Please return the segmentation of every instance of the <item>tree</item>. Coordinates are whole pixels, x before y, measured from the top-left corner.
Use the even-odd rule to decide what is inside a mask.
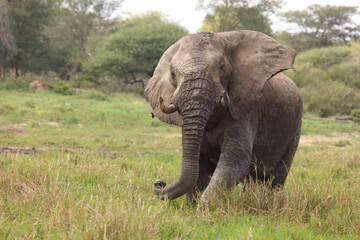
[[[260,31],[271,36],[272,32],[270,25],[269,13],[274,13],[281,6],[281,0],[258,0],[260,1],[252,0],[212,0],[208,1],[202,0],[198,0],[198,7],[205,10],[207,13],[203,22],[203,25],[200,30],[204,31],[223,32],[221,31],[239,30],[243,29]]]
[[[74,15],[67,18],[67,26],[70,30],[70,34],[78,47],[82,52],[86,53],[86,44],[90,35],[92,30],[101,22],[101,26],[104,19],[109,19],[115,9],[119,7],[124,0],[64,0],[64,5]]]
[[[108,0],[0,0],[0,65],[2,69],[4,79],[5,77],[6,68],[15,69],[16,78],[22,73],[31,72],[40,72],[55,71],[61,79],[69,78],[74,72],[81,72],[82,62],[86,61],[87,56],[91,55],[88,49],[89,38],[90,40],[94,35],[97,41],[102,38],[107,34],[109,27],[115,20],[109,18],[115,9],[119,6],[122,1]]]
[[[305,10],[290,11],[283,14],[284,17],[287,22],[295,24],[297,31],[294,33],[281,33],[280,38],[282,38],[285,42],[299,50],[303,50],[320,47],[330,46],[337,43],[344,43],[360,37],[360,25],[358,25],[352,21],[352,17],[358,13],[357,11],[358,7],[340,6],[335,6],[327,5],[323,6],[316,4],[310,6]]]
[[[131,83],[140,82],[144,85],[144,78],[151,77],[158,61],[166,49],[180,38],[189,32],[182,27],[165,19],[163,15],[157,12],[151,12],[144,15],[136,15],[120,23],[119,30],[115,33],[109,36],[104,45],[88,63],[87,66],[92,74],[104,76],[115,76],[122,79],[125,79],[126,83]]]
[[[16,51],[16,47],[14,41],[11,30],[11,25],[8,12],[8,1],[6,0],[0,0],[0,44],[4,47],[11,50],[12,51]]]
[[[106,34],[107,36],[110,26],[115,22],[116,18],[110,19],[110,18],[115,9],[119,8],[123,0],[61,0],[60,8],[56,12],[51,23],[46,30],[47,34],[50,38],[49,55],[53,69],[61,79],[68,79],[73,75],[82,71],[82,63],[86,61],[88,57],[93,55],[94,48],[98,47]],[[89,43],[94,37],[98,45],[92,44],[89,50]]]
[[[11,27],[11,23],[8,12],[9,5],[7,0],[0,0],[0,57],[0,64],[2,72],[1,76],[3,80],[5,80],[7,63],[6,58],[9,50],[11,52],[16,52],[16,47],[15,40],[12,34]]]
[[[16,51],[8,52],[5,44],[0,50],[3,57],[3,69],[7,66],[15,69],[16,78],[19,76],[19,69],[24,72],[31,71],[37,71],[45,68],[46,64],[46,60],[44,58],[45,49],[47,38],[42,31],[49,21],[51,16],[51,8],[49,4],[40,0],[29,0],[23,1],[19,0],[17,1],[9,1],[8,8],[8,22],[12,22],[10,30],[13,37]]]

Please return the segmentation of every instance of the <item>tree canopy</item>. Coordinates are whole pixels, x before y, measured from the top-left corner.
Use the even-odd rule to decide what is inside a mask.
[[[11,28],[11,24],[8,11],[9,6],[8,5],[8,1],[4,0],[0,0],[0,46],[4,46],[3,47],[11,50],[12,51],[16,51],[15,40],[13,36],[12,35]]]
[[[16,40],[15,44],[16,48],[16,51],[8,52],[5,45],[2,49],[2,54],[7,65],[12,65],[16,72],[17,77],[19,74],[19,69],[25,72],[28,71],[36,71],[43,68],[45,59],[44,56],[44,51],[47,38],[43,32],[44,27],[49,23],[51,15],[51,10],[50,5],[37,0],[29,0],[27,1],[13,1],[9,2],[9,6],[8,15],[11,20],[11,31],[12,35]]]
[[[3,78],[4,79],[8,69],[14,69],[16,76],[30,72],[40,73],[39,72],[55,71],[60,78],[69,78],[72,72],[81,72],[82,68],[82,63],[97,48],[88,44],[94,37],[99,43],[109,30],[114,21],[109,18],[111,14],[123,1],[113,0],[10,0],[0,0],[0,62]]]
[[[260,31],[271,36],[272,32],[270,25],[269,13],[272,13],[279,9],[281,4],[281,0],[261,0],[257,1],[253,0],[198,0],[198,7],[205,10],[207,13],[203,22],[203,25],[200,30],[218,32],[244,29]]]
[[[357,25],[351,18],[358,13],[358,7],[325,5],[325,6],[315,4],[310,6],[304,10],[289,11],[283,15],[286,22],[295,24],[296,28],[295,33],[283,33],[279,36],[286,42],[298,50],[303,50],[312,48],[330,46],[337,43],[344,43],[359,38],[360,34],[360,25]]]
[[[150,12],[144,15],[135,15],[128,19],[121,22],[118,27],[118,31],[108,37],[104,45],[88,63],[89,70],[96,74],[121,77],[126,79],[130,82],[136,82],[148,77],[152,76],[154,70],[161,56],[166,49],[180,38],[188,33],[186,29],[178,25],[167,20],[164,16],[157,12]]]

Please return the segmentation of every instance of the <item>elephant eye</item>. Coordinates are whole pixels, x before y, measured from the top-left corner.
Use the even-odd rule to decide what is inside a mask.
[[[225,70],[225,60],[223,56],[221,59],[220,66],[220,70],[223,71]]]
[[[223,61],[220,65],[220,71],[223,72],[225,71],[225,64]]]
[[[172,85],[176,88],[177,87],[176,76],[174,72],[172,70],[171,73],[171,77],[170,81]]]

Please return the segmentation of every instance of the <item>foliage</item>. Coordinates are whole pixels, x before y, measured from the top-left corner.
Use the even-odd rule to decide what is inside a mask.
[[[23,92],[0,92],[0,145],[13,150],[0,149],[0,213],[2,213],[0,239],[32,238],[37,239],[204,239],[285,239],[300,239],[356,239],[360,237],[360,211],[359,204],[360,178],[359,174],[360,166],[360,126],[356,124],[346,124],[324,121],[304,120],[301,142],[284,188],[269,192],[268,185],[248,181],[245,190],[240,186],[229,192],[223,191],[213,200],[212,207],[201,214],[196,214],[196,208],[186,203],[184,197],[171,202],[159,200],[153,192],[152,182],[160,177],[170,180],[175,180],[181,166],[181,128],[168,125],[150,117],[151,108],[143,98],[134,94],[110,94],[106,100],[92,98],[92,93],[64,96],[50,92],[23,93]],[[351,143],[339,148],[334,146],[340,139]],[[36,148],[36,154],[31,153],[32,146]],[[310,144],[305,139],[315,140]]]
[[[84,55],[81,51],[77,43],[72,34],[75,30],[71,24],[72,19],[76,18],[75,13],[65,8],[56,9],[51,21],[45,29],[45,35],[49,37],[47,48],[47,57],[49,68],[56,73],[59,78],[64,79],[68,79],[70,76],[72,71],[79,65],[79,61],[80,57]]]
[[[29,72],[34,73],[41,73],[51,71],[56,72],[61,79],[69,79],[71,76],[82,72],[82,63],[98,48],[88,42],[97,41],[98,45],[110,30],[116,18],[110,19],[111,14],[123,2],[112,0],[52,0],[44,1],[40,0],[12,1],[7,1],[1,0],[0,18],[0,64],[2,68],[2,77],[4,80],[8,71],[14,68],[16,77]],[[12,47],[10,43],[14,43]]]
[[[351,144],[350,143],[348,140],[341,140],[337,142],[334,144],[336,147],[344,147]]]
[[[68,84],[64,81],[58,81],[53,85],[52,89],[54,92],[62,95],[71,95],[75,94],[75,91],[71,89],[70,85]]]
[[[349,115],[352,110],[360,107],[359,75],[360,77],[358,56],[360,43],[353,43],[352,46],[342,46],[314,49],[309,51],[301,52],[296,59],[295,66],[296,72],[289,72],[285,73],[292,78],[299,87],[307,111],[317,114],[322,117],[327,117],[333,115]]]
[[[329,78],[334,80],[339,79],[343,82],[348,86],[352,88],[359,89],[360,91],[360,61],[349,61],[342,63],[331,68],[328,72],[328,76]]]
[[[198,0],[198,4],[199,8],[204,9],[207,13],[203,22],[203,25],[200,30],[203,31],[210,31],[217,32],[246,29],[247,30],[254,30],[262,32],[271,36],[272,32],[270,25],[270,20],[268,14],[276,11],[280,7],[281,1],[277,0],[246,1],[238,0],[209,0],[211,1]]]
[[[67,35],[71,37],[77,47],[81,52],[86,53],[86,44],[91,33],[94,29],[104,27],[106,21],[103,22],[103,19],[108,19],[116,8],[118,8],[123,1],[123,0],[118,1],[112,0],[64,0],[64,3],[68,10],[69,15],[64,19],[66,22],[66,27],[70,29],[64,29],[67,33]],[[103,23],[102,26],[98,26],[97,23]],[[105,33],[100,31],[99,31],[96,33]]]
[[[14,52],[16,51],[15,41],[11,31],[11,21],[9,17],[8,8],[9,8],[8,1],[4,0],[1,0],[0,3],[0,48],[1,46],[4,48]]]
[[[9,90],[26,91],[30,91],[30,88],[28,82],[24,80],[20,77],[21,78],[9,78],[4,81],[0,82],[0,90]]]
[[[360,108],[356,108],[358,109],[353,109],[351,113],[351,116],[355,122],[360,123]]]
[[[334,115],[349,115],[354,108],[360,107],[360,96],[359,91],[348,87],[343,83],[338,81],[316,81],[316,83],[309,85],[305,87],[300,90],[302,95],[303,100],[307,106],[307,111],[314,113],[316,113],[321,117],[328,117]]]
[[[327,5],[323,6],[316,4],[314,4],[309,6],[307,10],[302,10],[290,11],[283,14],[285,21],[298,25],[294,34],[284,32],[278,36],[282,40],[299,51],[319,47],[330,46],[336,43],[345,43],[360,37],[360,25],[358,25],[352,21],[352,17],[358,14],[356,6],[352,7],[346,6],[337,6]]]
[[[313,67],[323,70],[327,70],[328,68],[342,63],[351,59],[351,52],[348,48],[336,47],[334,48],[321,48],[310,51],[303,55],[300,55],[298,59],[300,62],[305,61],[307,61],[311,63]]]
[[[159,12],[150,12],[144,15],[136,15],[120,23],[119,30],[115,33],[109,36],[104,45],[88,63],[88,67],[92,73],[101,76],[117,76],[117,78],[124,79],[129,83],[132,81],[136,82],[140,78],[147,78],[151,76],[161,56],[166,49],[180,38],[188,33],[184,28],[174,23],[167,21]]]
[[[9,4],[9,16],[12,22],[12,34],[16,41],[16,52],[7,52],[5,48],[0,49],[0,53],[3,57],[5,62],[3,68],[6,66],[10,66],[14,69],[18,78],[20,69],[24,72],[31,71],[35,72],[37,71],[46,69],[46,60],[44,57],[47,38],[43,33],[43,30],[50,20],[51,14],[51,7],[47,4],[37,0],[29,0],[27,1],[11,1]]]

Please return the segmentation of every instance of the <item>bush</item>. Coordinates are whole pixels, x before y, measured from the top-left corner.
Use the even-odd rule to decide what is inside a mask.
[[[74,95],[76,92],[73,90],[71,88],[69,84],[63,81],[60,81],[56,82],[53,86],[52,90],[57,93],[63,95]]]
[[[350,88],[343,83],[335,81],[326,82],[322,81],[318,81],[313,83],[313,85],[309,85],[301,89],[300,90],[303,100],[303,101],[307,106],[307,110],[316,114],[322,117],[326,117],[337,114],[346,115],[350,114],[352,109],[360,107],[360,92],[356,89]]]
[[[89,72],[93,73],[94,76],[109,77],[114,77],[118,79],[116,80],[136,77],[137,79],[146,78],[151,76],[160,58],[166,49],[182,37],[188,34],[187,30],[181,26],[166,19],[161,13],[155,12],[149,12],[144,15],[135,15],[119,23],[119,30],[107,37],[103,47],[96,52],[95,56],[89,59],[85,66]]]
[[[299,88],[304,102],[305,110],[323,117],[328,117],[332,115],[346,115],[350,114],[352,110],[360,107],[360,63],[358,57],[360,50],[360,44],[354,42],[351,47],[347,46],[341,46],[316,49],[300,53],[296,59],[295,72],[291,71],[286,71],[286,75],[293,79]]]
[[[90,74],[86,74],[86,75],[81,76],[77,78],[71,80],[71,85],[76,88],[83,89],[92,89],[97,87],[96,78]]]
[[[330,67],[334,65],[340,64],[345,61],[350,60],[351,56],[351,52],[348,48],[342,47],[326,47],[328,48],[323,48],[315,49],[305,52],[302,54],[297,58],[297,62],[301,63],[308,62],[314,67],[319,69],[326,70]]]
[[[353,109],[351,113],[351,116],[355,122],[360,123],[360,108],[356,109]]]
[[[0,89],[3,90],[16,90],[25,91],[29,91],[31,90],[29,86],[28,82],[19,77],[20,78],[9,78],[4,82],[0,82]]]
[[[328,75],[329,79],[336,81],[344,82],[347,86],[351,87],[355,87],[360,89],[360,62],[345,62],[345,63],[332,67],[329,71]]]
[[[99,101],[106,101],[108,100],[108,96],[100,92],[93,92],[85,94],[82,97],[82,98],[94,100]]]

